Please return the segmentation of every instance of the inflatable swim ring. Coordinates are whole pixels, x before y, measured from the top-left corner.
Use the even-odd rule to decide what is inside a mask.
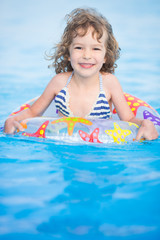
[[[105,143],[114,142],[118,144],[122,143],[126,143],[135,139],[139,126],[136,124],[129,122],[120,121],[115,109],[113,109],[112,120],[105,120],[101,119],[97,120],[93,120],[76,117],[67,117],[59,118],[55,105],[54,99],[50,105],[41,117],[23,120],[21,123],[25,130],[24,132],[19,133],[26,137],[33,137],[55,139],[53,140],[72,142],[83,143],[87,142],[98,143]],[[160,115],[148,104],[142,100],[136,97],[126,93],[124,93],[127,102],[135,116],[142,119],[148,119],[152,121],[157,129],[160,134]],[[24,104],[14,111],[11,115],[14,115],[30,107],[34,103],[37,98],[35,98]]]

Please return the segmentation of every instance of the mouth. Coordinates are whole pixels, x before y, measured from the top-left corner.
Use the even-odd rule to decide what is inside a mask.
[[[91,68],[96,64],[88,63],[80,63],[80,66],[83,68],[87,69]]]

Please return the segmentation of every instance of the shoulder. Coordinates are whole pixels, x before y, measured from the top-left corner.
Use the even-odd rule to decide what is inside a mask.
[[[104,88],[110,90],[110,92],[113,88],[117,87],[120,87],[120,85],[119,81],[116,76],[110,73],[102,73],[103,84]]]
[[[121,86],[116,76],[112,74],[108,73],[104,73],[103,75],[102,73],[103,84],[103,88],[106,94],[107,99],[112,99],[113,102],[113,99],[119,97],[117,96],[123,95],[123,91]]]
[[[54,86],[54,88],[58,91],[62,89],[66,84],[68,79],[72,73],[73,72],[64,72],[66,73],[61,73],[57,74],[51,79],[50,84]]]
[[[63,84],[63,83],[67,82],[67,81],[69,77],[72,73],[73,72],[63,72],[65,73],[60,73],[55,75],[51,80],[51,82],[59,84]]]

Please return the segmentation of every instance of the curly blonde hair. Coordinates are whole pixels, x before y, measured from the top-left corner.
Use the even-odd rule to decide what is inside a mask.
[[[104,31],[108,32],[107,33],[106,44],[106,55],[105,57],[106,61],[103,65],[100,71],[103,72],[114,73],[115,69],[117,66],[116,61],[120,55],[120,49],[118,44],[113,34],[112,28],[108,21],[100,14],[94,9],[90,8],[84,9],[78,8],[73,10],[70,14],[66,15],[67,25],[64,31],[60,42],[53,49],[54,53],[49,56],[49,60],[53,61],[49,67],[51,66],[55,68],[55,72],[58,73],[64,72],[73,71],[70,61],[68,60],[70,56],[69,52],[69,48],[73,40],[77,35],[84,36],[87,32],[90,26],[94,29],[93,34],[94,36],[96,33],[97,40],[99,41],[103,35]]]

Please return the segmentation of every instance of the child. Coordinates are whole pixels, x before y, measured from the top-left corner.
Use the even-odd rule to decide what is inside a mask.
[[[129,121],[141,125],[136,138],[137,141],[142,137],[149,140],[156,139],[158,135],[157,131],[152,122],[148,120],[142,120],[135,118],[126,101],[121,87],[117,79],[113,74],[116,66],[115,62],[119,57],[120,49],[112,31],[112,27],[105,18],[92,9],[74,9],[68,17],[67,25],[62,36],[61,42],[56,46],[54,55],[49,58],[53,61],[53,65],[57,74],[49,83],[43,93],[35,103],[28,109],[7,119],[5,123],[5,132],[10,134],[15,132],[16,128],[23,132],[23,129],[20,123],[23,119],[36,117],[41,115],[55,97],[55,104],[60,116],[72,116],[88,118],[100,118],[107,119],[111,118],[112,103],[113,103],[122,121]]]

